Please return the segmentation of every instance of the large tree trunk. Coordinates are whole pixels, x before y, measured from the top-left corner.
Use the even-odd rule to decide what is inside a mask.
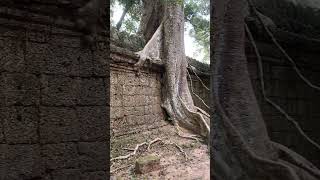
[[[213,160],[213,175],[217,180],[224,179],[223,174],[229,173],[228,179],[263,180],[313,180],[320,179],[320,173],[318,169],[302,157],[283,146],[275,143],[270,140],[256,99],[252,87],[247,68],[247,64],[244,45],[245,41],[244,19],[248,12],[248,7],[245,0],[216,0],[213,5],[214,21],[214,32],[215,36],[213,44],[215,69],[213,76],[212,88],[213,96],[212,100],[215,106],[216,112],[213,113],[213,137],[212,141],[213,145],[212,152]]]
[[[163,0],[142,0],[143,2],[143,7],[142,14],[139,27],[138,34],[142,35],[146,41],[146,42],[150,40],[153,35],[158,28],[164,16],[164,13]]]
[[[140,66],[143,63],[145,59],[152,59],[157,58],[162,60],[165,66],[165,71],[164,78],[165,82],[162,91],[162,107],[166,110],[167,114],[177,128],[178,132],[181,132],[179,127],[183,127],[197,134],[207,138],[210,132],[209,125],[209,115],[199,108],[195,106],[188,86],[187,77],[187,69],[188,63],[186,59],[184,47],[184,17],[183,4],[173,1],[166,1],[166,4],[154,4],[155,7],[165,7],[163,12],[156,14],[151,14],[149,18],[152,19],[158,19],[162,17],[160,22],[151,22],[149,20],[146,27],[140,27],[148,31],[154,30],[156,25],[158,25],[156,32],[152,32],[153,34],[150,40],[142,51],[138,52],[141,60],[136,64]],[[159,16],[156,18],[151,16]],[[164,2],[160,0],[159,3]]]
[[[163,42],[163,56],[161,57],[165,62],[165,81],[166,83],[163,89],[163,106],[167,113],[172,118],[173,122],[188,129],[200,134],[201,135],[207,137],[209,131],[209,127],[206,127],[208,123],[204,121],[207,119],[204,114],[199,113],[197,108],[194,104],[188,85],[187,78],[187,69],[188,63],[186,59],[184,45],[184,16],[183,5],[176,3],[168,3],[166,6],[166,10],[165,14],[167,14],[163,23]]]

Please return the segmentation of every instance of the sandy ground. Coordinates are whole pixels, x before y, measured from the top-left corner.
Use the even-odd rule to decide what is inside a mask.
[[[146,147],[141,149],[135,156],[130,158],[126,160],[121,160],[117,161],[113,164],[111,168],[111,172],[114,171],[111,175],[112,175],[111,180],[168,180],[210,180],[210,162],[209,153],[206,145],[200,142],[183,138],[177,136],[175,137],[171,137],[163,142],[170,143],[175,143],[179,145],[187,155],[187,160],[183,153],[174,145],[169,145],[159,142],[156,143],[151,146],[151,150],[148,152],[146,151]],[[134,168],[135,160],[139,157],[145,156],[149,154],[155,155],[160,157],[160,170],[155,171],[145,174],[141,175],[135,174]],[[118,169],[115,171],[113,170]]]

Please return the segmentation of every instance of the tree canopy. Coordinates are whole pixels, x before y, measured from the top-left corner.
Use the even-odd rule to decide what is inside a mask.
[[[210,12],[210,0],[184,0],[184,10],[185,22],[190,24],[191,29],[186,29],[189,35],[195,39],[196,46],[199,52],[203,53],[203,58],[198,60],[209,64],[209,54],[210,44],[209,46],[210,32],[209,28],[210,24],[209,18]],[[120,31],[124,31],[130,34],[137,34],[139,27],[139,23],[141,18],[142,4],[142,0],[111,0],[111,17],[115,13],[115,9],[116,3],[122,7],[123,11],[127,11],[124,19],[121,26]],[[112,26],[116,26],[120,22],[112,22]]]

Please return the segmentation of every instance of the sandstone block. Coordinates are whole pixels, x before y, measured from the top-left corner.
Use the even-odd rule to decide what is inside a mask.
[[[107,167],[107,163],[106,158],[109,154],[108,155],[108,150],[107,143],[105,142],[90,142],[92,143],[86,142],[81,142],[78,144],[78,148],[80,156],[79,160],[80,166],[81,171],[106,171]]]
[[[147,155],[149,156],[142,157],[137,160],[136,163],[135,167],[136,173],[141,174],[142,174],[158,170],[160,169],[160,158],[154,155]]]
[[[79,123],[76,111],[72,108],[58,107],[43,107],[39,110],[41,111],[40,126],[40,141],[43,143],[55,143],[73,141],[77,141],[80,139],[79,136]]]
[[[107,173],[104,171],[98,171],[96,172],[87,172],[82,174],[81,176],[81,180],[106,180],[107,178]]]
[[[48,48],[48,49],[46,61],[44,71],[49,74],[69,75],[73,75],[74,76],[79,74],[79,52],[78,54],[76,49],[53,45]]]
[[[80,178],[80,170],[78,169],[61,169],[63,170],[59,170],[53,171],[52,176],[52,180],[79,180]]]
[[[81,80],[79,88],[80,88],[79,103],[81,105],[106,105],[106,99],[100,97],[106,97],[106,88],[104,84],[104,78],[83,78]]]
[[[18,107],[13,107],[4,109],[0,109],[5,111],[0,113],[0,118],[4,121],[3,126],[4,124],[4,132],[7,142],[12,144],[27,143],[36,143],[38,139],[37,130],[37,126],[39,118],[37,114],[38,110],[34,107],[22,107],[16,106]],[[0,141],[1,139],[1,134],[0,136]]]
[[[91,141],[106,140],[107,138],[107,126],[108,122],[106,107],[104,106],[100,106],[102,107],[79,107],[77,108],[77,112],[80,123],[80,136],[81,140],[87,141]]]
[[[77,80],[73,78],[61,76],[43,76],[41,80],[41,88],[43,89],[41,95],[41,101],[43,105],[54,106],[69,106],[76,105],[78,99],[79,85]]]
[[[42,161],[46,164],[44,164],[46,169],[50,170],[63,169],[69,169],[78,168],[79,166],[79,155],[78,153],[76,144],[72,143],[62,143],[58,144],[50,144],[42,146],[41,151],[42,157]]]

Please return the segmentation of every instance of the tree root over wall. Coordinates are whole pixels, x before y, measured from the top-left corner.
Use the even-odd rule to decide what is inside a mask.
[[[162,91],[162,107],[166,112],[169,118],[173,123],[177,130],[179,136],[189,138],[194,138],[198,135],[207,139],[210,133],[209,120],[209,116],[206,112],[195,106],[188,86],[187,75],[188,77],[187,71],[188,63],[185,55],[184,44],[184,13],[182,4],[175,2],[167,2],[165,5],[165,13],[167,16],[163,17],[161,23],[143,50],[136,53],[141,59],[135,64],[138,68],[142,66],[146,59],[161,59],[165,65],[164,83]],[[180,126],[197,135],[183,135]]]
[[[173,2],[168,1],[164,6],[166,15],[156,29],[153,35],[146,45],[143,50],[136,53],[139,57],[139,61],[135,65],[138,71],[144,64],[147,59],[162,60],[165,67],[164,82],[162,89],[162,107],[165,111],[177,130],[177,134],[181,137],[190,139],[199,140],[202,138],[208,142],[210,134],[209,120],[210,120],[209,114],[200,108],[195,106],[189,88],[187,79],[188,73],[187,69],[188,63],[185,55],[184,44],[184,13],[182,4],[172,1]],[[136,154],[137,150],[142,146],[148,144],[145,142],[137,145],[133,152],[127,155],[114,158],[110,161],[126,159]],[[154,9],[157,5],[162,8],[163,4],[158,4],[162,1],[155,1],[154,4],[146,3],[151,7],[143,7],[146,9],[150,8]],[[171,143],[168,143],[176,146],[184,155],[187,159],[187,155],[179,145]],[[182,128],[191,131],[192,135],[183,132]],[[153,22],[151,28],[141,28],[150,31],[155,26]],[[150,142],[160,141],[158,138]],[[151,15],[162,16],[160,13]],[[149,148],[152,143],[147,146]],[[145,22],[148,22],[143,18]]]

